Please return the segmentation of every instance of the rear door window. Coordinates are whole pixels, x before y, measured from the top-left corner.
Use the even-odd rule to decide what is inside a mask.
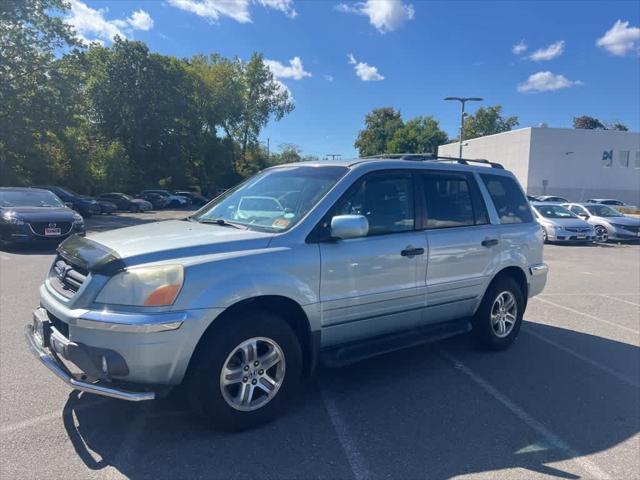
[[[487,174],[481,174],[480,176],[486,187],[491,197],[499,217],[501,224],[528,223],[533,221],[533,216],[527,201],[523,193],[514,179],[506,176]]]
[[[470,176],[451,173],[430,172],[420,174],[424,194],[426,215],[426,228],[431,229],[460,227],[488,223],[487,213],[474,180]]]

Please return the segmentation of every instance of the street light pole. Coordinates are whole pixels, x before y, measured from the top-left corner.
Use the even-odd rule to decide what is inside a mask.
[[[462,152],[464,136],[464,127],[465,109],[465,105],[467,101],[482,101],[484,98],[476,97],[447,97],[443,100],[452,100],[459,101],[461,104],[460,134],[459,143],[459,159],[462,159]]]

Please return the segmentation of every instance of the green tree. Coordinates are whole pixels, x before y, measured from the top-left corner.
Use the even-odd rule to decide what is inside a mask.
[[[573,129],[589,129],[591,130],[596,129],[606,129],[605,125],[601,121],[594,117],[583,115],[584,116],[574,117],[573,122]]]
[[[618,121],[613,121],[615,122],[607,122],[604,127],[608,130],[621,131],[629,131],[629,127],[624,124]]]
[[[45,153],[38,142],[54,140],[55,134],[70,120],[67,116],[69,110],[65,95],[74,87],[71,81],[67,83],[58,81],[65,72],[58,72],[57,67],[64,66],[65,62],[55,60],[54,53],[56,49],[72,47],[78,45],[69,26],[63,22],[61,15],[69,9],[67,3],[61,0],[3,0],[0,4],[0,182],[7,184],[28,182],[34,170],[48,170],[47,165],[39,163],[42,159],[37,155]]]
[[[403,126],[396,130],[392,137],[387,144],[387,151],[390,153],[436,153],[438,146],[447,143],[448,137],[446,133],[439,128],[439,122],[430,116],[425,117],[416,117],[406,122]]]
[[[376,108],[365,116],[365,128],[360,131],[354,145],[358,149],[360,156],[368,156],[380,154],[388,152],[387,147],[388,143],[394,135],[404,124],[399,111],[390,107]]]
[[[465,118],[464,139],[470,139],[509,131],[519,124],[518,117],[515,116],[507,117],[502,116],[502,106],[496,105],[485,108],[481,107],[472,115]]]

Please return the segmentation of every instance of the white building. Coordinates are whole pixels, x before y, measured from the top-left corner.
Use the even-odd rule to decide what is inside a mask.
[[[560,195],[572,201],[582,201],[592,198],[615,198],[634,205],[640,205],[640,133],[605,130],[590,130],[536,127],[531,127],[463,141],[463,158],[481,158],[500,163],[515,174],[529,195]],[[453,143],[438,147],[438,155],[457,157],[459,152],[459,143]]]

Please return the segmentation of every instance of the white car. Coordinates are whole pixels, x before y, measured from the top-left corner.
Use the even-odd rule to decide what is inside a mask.
[[[565,205],[572,212],[587,221],[590,225],[594,226],[596,234],[596,241],[601,242],[606,242],[609,240],[633,240],[640,239],[640,219],[630,216],[625,215],[606,205],[595,203],[570,203]]]
[[[615,199],[589,199],[584,203],[593,203],[606,205],[618,210],[621,208],[636,209],[636,206],[627,204],[619,200]]]
[[[532,202],[531,205],[537,221],[542,225],[545,242],[592,242],[595,238],[595,232],[594,227],[561,205],[545,202]]]

